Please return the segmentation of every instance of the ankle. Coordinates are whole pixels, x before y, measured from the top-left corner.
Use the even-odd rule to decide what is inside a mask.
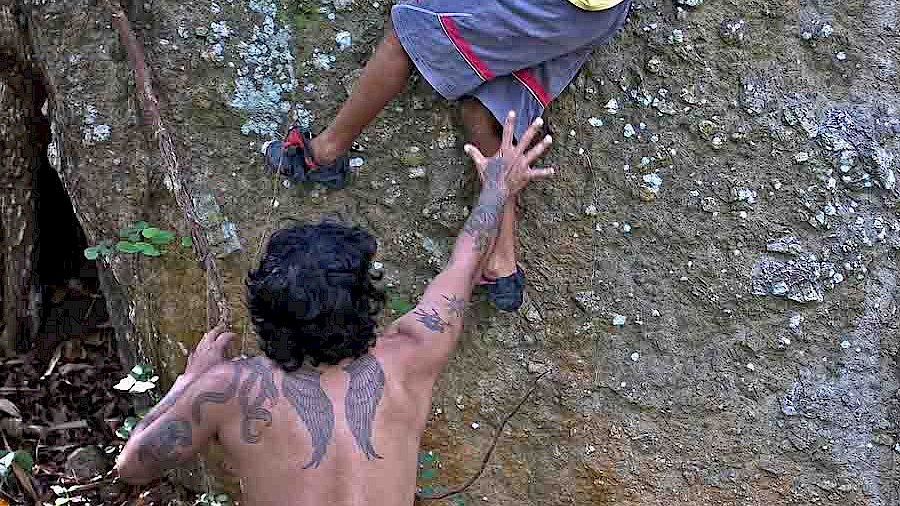
[[[487,279],[495,279],[504,278],[513,275],[517,270],[517,265],[515,259],[507,259],[491,258],[484,266],[482,270],[482,276]]]
[[[332,141],[327,133],[324,133],[310,140],[311,153],[315,162],[321,165],[327,165],[333,162],[341,154],[337,152],[336,144]]]

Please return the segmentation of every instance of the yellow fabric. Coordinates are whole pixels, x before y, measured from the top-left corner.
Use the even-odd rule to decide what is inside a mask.
[[[568,0],[574,5],[584,10],[593,11],[601,11],[616,6],[625,0]]]

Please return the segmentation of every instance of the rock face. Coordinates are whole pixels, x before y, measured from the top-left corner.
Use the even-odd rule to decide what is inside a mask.
[[[528,275],[529,298],[520,315],[499,315],[482,302],[472,311],[470,329],[435,394],[435,414],[422,444],[440,455],[441,467],[422,479],[422,486],[454,486],[475,471],[495,425],[539,371],[554,371],[509,427],[484,475],[468,493],[468,500],[500,504],[818,504],[891,506],[900,504],[900,404],[898,291],[900,130],[898,78],[900,9],[895,2],[721,2],[636,0],[625,31],[608,47],[600,48],[546,118],[558,141],[548,163],[561,169],[556,179],[531,187],[521,198],[521,261]],[[331,215],[365,226],[377,235],[393,307],[402,308],[441,267],[475,189],[453,109],[418,79],[365,133],[352,187],[340,192],[286,185],[264,173],[257,148],[294,119],[322,129],[345,96],[345,86],[380,36],[389,5],[375,2],[283,3],[267,0],[172,1],[132,2],[129,16],[145,49],[166,122],[217,251],[240,329],[246,329],[242,281],[266,234],[285,219],[315,220]],[[49,95],[50,156],[90,242],[116,238],[118,229],[141,218],[186,233],[163,174],[154,141],[136,110],[133,77],[102,1],[30,0],[17,5],[25,36]],[[201,336],[206,306],[204,276],[192,257],[173,255],[147,259],[115,254],[102,268],[103,285],[118,335],[138,360],[151,363],[172,379],[183,368],[186,352]],[[240,350],[255,350],[249,328]],[[223,474],[214,455],[208,473]]]

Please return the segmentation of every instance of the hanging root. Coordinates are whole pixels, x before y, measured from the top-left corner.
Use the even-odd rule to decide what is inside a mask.
[[[539,381],[551,371],[549,369],[538,376],[534,381],[530,390],[526,393],[515,407],[503,419],[492,440],[492,442],[482,459],[481,465],[477,473],[476,473],[463,484],[451,490],[440,494],[430,495],[424,495],[417,493],[415,498],[421,501],[440,500],[463,492],[469,488],[483,473],[489,461],[501,435],[505,427],[513,416],[515,416],[524,404],[537,389]]]
[[[219,323],[230,324],[231,320],[230,307],[225,297],[222,278],[214,255],[210,253],[208,241],[199,222],[189,190],[180,168],[172,139],[161,118],[158,101],[152,87],[150,76],[142,46],[137,40],[127,17],[120,7],[108,0],[107,4],[112,14],[112,20],[127,51],[129,61],[135,75],[137,98],[144,115],[145,122],[152,130],[157,140],[161,158],[171,184],[177,204],[182,211],[185,219],[190,226],[194,252],[200,260],[207,276],[207,291],[208,295],[207,310],[208,325],[211,327]]]

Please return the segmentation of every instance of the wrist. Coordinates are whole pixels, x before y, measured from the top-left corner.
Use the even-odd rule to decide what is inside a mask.
[[[177,387],[183,387],[192,382],[196,378],[197,374],[193,372],[185,372],[177,377],[173,386],[173,389]]]

